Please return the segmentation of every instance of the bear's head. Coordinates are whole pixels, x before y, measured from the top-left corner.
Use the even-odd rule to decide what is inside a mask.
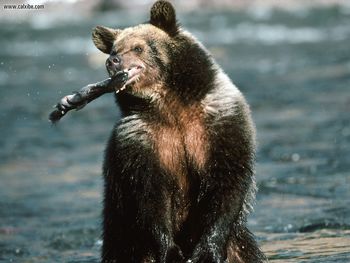
[[[149,23],[141,24],[136,26],[123,29],[114,29],[101,26],[97,26],[93,31],[92,36],[93,41],[97,48],[110,56],[106,61],[106,68],[111,77],[117,72],[123,70],[128,72],[129,78],[125,86],[125,92],[129,93],[138,97],[153,97],[166,94],[170,91],[178,89],[174,93],[183,94],[190,90],[197,90],[193,87],[204,86],[200,84],[202,83],[207,85],[213,74],[209,73],[212,64],[210,56],[194,38],[188,33],[182,30],[177,23],[175,11],[172,5],[168,1],[161,0],[154,3],[150,11],[150,18]],[[187,94],[185,97],[194,97]]]

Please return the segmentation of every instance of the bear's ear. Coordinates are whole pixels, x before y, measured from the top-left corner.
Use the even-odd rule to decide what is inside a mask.
[[[178,32],[178,25],[176,19],[176,15],[175,10],[171,3],[167,1],[161,0],[154,3],[150,11],[150,24],[151,24],[161,29],[166,32],[171,36],[175,36]]]
[[[97,26],[93,29],[92,34],[92,39],[96,47],[100,50],[105,53],[110,54],[113,46],[113,44],[120,30],[116,30],[111,28],[101,26]]]

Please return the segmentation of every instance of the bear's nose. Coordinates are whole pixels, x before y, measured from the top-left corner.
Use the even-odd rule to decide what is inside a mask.
[[[106,64],[106,65],[109,70],[116,71],[120,71],[121,69],[121,59],[118,55],[114,54],[111,54],[109,58],[107,59]]]

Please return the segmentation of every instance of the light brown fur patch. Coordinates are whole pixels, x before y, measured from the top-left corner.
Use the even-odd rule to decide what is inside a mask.
[[[177,177],[179,183],[180,189],[187,190],[187,181],[185,167],[186,163],[185,154],[185,148],[184,148],[182,136],[180,132],[177,127],[173,127],[161,126],[155,133],[155,144],[156,148],[159,158],[161,166],[168,172]]]
[[[165,121],[161,124],[155,125],[153,131],[155,149],[158,154],[161,166],[172,175],[177,178],[180,189],[187,193],[188,189],[188,184],[189,180],[187,170],[188,165],[194,166],[195,169],[200,170],[204,169],[206,164],[208,151],[207,136],[203,120],[203,111],[200,105],[195,105],[185,106],[173,96],[167,93],[165,102],[160,107],[161,118]]]
[[[118,36],[115,42],[115,46],[114,48],[116,52],[122,54],[127,52],[136,46],[140,46],[146,49],[147,47],[146,40],[151,40],[160,43],[172,43],[172,39],[163,31],[156,27],[148,24],[138,25],[138,26],[125,29]],[[169,63],[169,59],[163,49],[158,49],[159,53],[158,55],[161,60],[165,63]],[[146,56],[145,60],[149,59]]]

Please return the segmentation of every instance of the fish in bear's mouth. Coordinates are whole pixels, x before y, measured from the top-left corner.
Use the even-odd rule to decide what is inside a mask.
[[[116,88],[116,93],[118,93],[121,91],[126,89],[129,85],[134,83],[137,82],[139,77],[141,73],[144,69],[144,66],[142,65],[135,65],[137,66],[132,66],[126,69],[122,70],[122,72],[124,72],[128,74],[128,79],[124,85],[121,88],[117,89]]]
[[[49,116],[49,120],[54,123],[58,121],[69,111],[74,109],[79,110],[92,101],[96,99],[102,95],[106,93],[110,93],[114,92],[118,93],[123,90],[137,82],[142,72],[145,68],[144,64],[138,65],[134,64],[121,71],[115,72],[108,71],[110,77],[102,81],[84,86],[83,88],[78,91],[71,94],[65,96],[54,106],[55,110],[52,111]]]

